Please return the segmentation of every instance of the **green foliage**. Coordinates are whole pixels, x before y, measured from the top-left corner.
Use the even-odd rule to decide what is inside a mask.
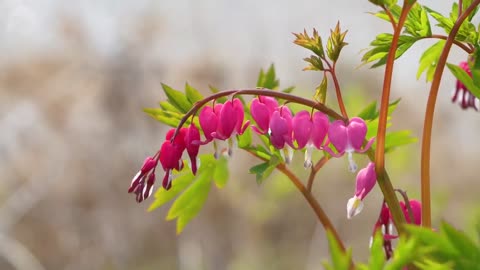
[[[391,152],[398,147],[416,142],[417,138],[413,137],[410,130],[390,131],[387,130],[385,145],[385,152],[387,153]],[[368,130],[366,138],[370,138],[376,136],[378,129],[378,123],[379,111],[377,108],[377,103],[375,100],[362,110],[358,115],[360,117],[366,121]],[[387,124],[387,128],[391,126],[391,115],[395,110],[401,99],[398,99],[393,102],[389,104],[388,113]]]
[[[176,198],[167,215],[167,220],[177,219],[177,234],[181,233],[185,227],[199,212],[203,206],[207,198],[212,185],[211,186],[212,179],[218,188],[224,187],[229,177],[227,160],[223,157],[216,159],[211,155],[200,155],[200,162],[201,166],[198,169],[197,174],[194,176],[188,168],[184,168],[181,173],[177,174],[172,183],[172,188],[168,191],[162,188],[158,189],[154,196],[156,200],[149,206],[149,211],[152,211],[172,200]]]
[[[328,82],[326,74],[324,74],[323,78],[320,84],[316,89],[315,93],[314,98],[317,102],[324,104],[326,100],[326,93],[328,85]]]
[[[329,245],[329,249],[331,258],[331,264],[327,262],[323,263],[325,269],[330,270],[349,270],[351,265],[352,259],[352,253],[350,248],[345,254],[341,249],[340,246],[331,232],[328,230],[326,231]]]
[[[419,62],[420,62],[419,68],[417,72],[417,81],[423,73],[426,72],[426,81],[428,82],[433,80],[433,76],[441,53],[444,47],[445,42],[444,40],[440,40],[427,49],[422,55]]]
[[[480,98],[480,89],[479,84],[476,84],[473,79],[469,74],[457,65],[453,64],[447,63],[447,66],[455,77],[463,83],[467,88],[470,92],[478,98]],[[472,71],[472,74],[477,74],[476,72],[474,73]]]
[[[361,59],[364,64],[367,64],[376,61],[371,68],[379,67],[385,64],[386,62],[393,38],[393,35],[388,33],[378,34],[375,40],[370,43],[371,49],[367,51]],[[403,55],[414,43],[420,39],[420,38],[408,35],[401,35],[399,38],[398,44],[395,56],[395,60],[396,59]]]
[[[262,184],[265,179],[273,172],[277,165],[281,163],[282,162],[281,158],[275,155],[272,155],[268,160],[268,161],[262,163],[254,166],[249,169],[249,172],[256,175],[256,181],[258,185]]]
[[[181,112],[184,113],[188,112],[192,106],[192,102],[190,102],[186,95],[182,92],[174,89],[167,85],[162,83],[162,87],[167,97],[168,102]]]
[[[200,92],[191,86],[187,83],[186,82],[185,89],[186,96],[189,102],[193,104],[203,99],[203,97]]]
[[[294,43],[307,49],[311,51],[320,58],[324,60],[325,56],[322,40],[318,33],[316,29],[313,29],[313,35],[311,38],[308,34],[304,28],[304,33],[294,33],[294,34],[296,38],[294,42]]]
[[[257,87],[271,89],[277,89],[279,86],[279,81],[276,77],[275,69],[273,63],[265,73],[263,69],[260,70],[260,71],[257,82]]]
[[[327,51],[327,55],[332,62],[336,62],[338,59],[341,51],[348,43],[344,42],[344,39],[347,33],[347,31],[346,31],[342,33],[341,31],[340,24],[338,21],[335,29],[330,31],[330,36],[327,42],[327,46],[326,47]]]
[[[415,3],[408,14],[407,19],[404,26],[405,30],[405,33],[407,33],[414,37],[418,37],[420,38],[424,37],[431,36],[432,32],[431,33],[431,28],[426,9],[418,3]]]

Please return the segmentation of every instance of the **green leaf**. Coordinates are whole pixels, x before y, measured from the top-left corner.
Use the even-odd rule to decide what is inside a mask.
[[[375,101],[371,103],[358,114],[358,116],[366,121],[372,120],[378,117],[379,115],[379,113],[377,109],[377,101]]]
[[[202,172],[198,177],[194,183],[183,193],[179,196],[170,209],[167,215],[167,220],[171,220],[177,218],[177,234],[180,234],[188,222],[196,216],[201,209],[205,202],[208,196],[208,194],[211,188],[211,183],[210,174],[207,172]]]
[[[256,176],[256,181],[258,185],[262,184],[265,179],[271,174],[276,167],[277,165],[281,163],[281,161],[278,157],[274,155],[275,156],[271,156],[270,160],[266,162],[257,165],[250,168],[249,173],[257,175]]]
[[[197,90],[191,86],[187,83],[186,82],[185,88],[186,96],[188,100],[191,104],[193,104],[203,99],[203,97],[201,93]]]
[[[375,61],[377,61],[371,68],[378,67],[385,64],[391,46],[393,35],[388,33],[384,33],[377,36],[375,40],[371,42],[370,46],[373,48],[366,52],[362,58],[362,62],[365,64]],[[395,59],[397,59],[401,56],[420,38],[406,35],[401,35],[399,38],[398,44],[395,56]]]
[[[325,55],[322,40],[318,33],[316,29],[313,29],[313,35],[311,38],[309,35],[306,31],[305,29],[303,33],[294,33],[294,34],[296,38],[294,42],[294,43],[307,49],[313,52],[319,58],[325,58]]]
[[[369,266],[368,269],[371,270],[381,270],[384,268],[386,259],[385,259],[383,247],[383,241],[384,243],[383,237],[380,231],[377,231],[374,236],[373,241],[370,252]]]
[[[419,38],[431,36],[431,28],[426,10],[419,4],[415,3],[408,14],[407,19],[405,23],[405,32],[415,37],[419,37]]]
[[[159,103],[161,109],[162,108],[164,111],[171,112],[181,113],[178,109],[169,102],[167,101],[163,101]]]
[[[480,98],[480,87],[477,86],[473,81],[473,80],[467,72],[458,66],[453,64],[447,63],[447,66],[455,77],[463,83],[467,88],[470,92],[478,98]]]
[[[420,63],[419,68],[417,72],[417,80],[419,79],[422,74],[426,71],[427,71],[426,81],[428,82],[433,80],[433,74],[437,66],[438,61],[441,53],[443,49],[445,42],[444,40],[440,40],[434,44],[423,53],[420,59]]]
[[[351,256],[351,249],[349,249],[345,254],[341,249],[339,244],[336,240],[331,231],[328,230],[326,231],[329,245],[329,251],[330,251],[332,266],[328,263],[324,263],[325,268],[329,269],[342,270],[349,270],[350,268]]]
[[[257,87],[265,88],[270,89],[277,89],[279,85],[279,81],[276,77],[276,74],[275,69],[273,64],[272,63],[266,73],[261,68],[257,82]]]
[[[216,162],[215,169],[214,167],[213,179],[215,183],[218,188],[223,188],[226,184],[228,180],[229,176],[228,163],[226,158],[224,157],[220,157]]]
[[[396,148],[400,146],[406,145],[417,142],[417,138],[411,135],[411,131],[409,130],[400,130],[402,131],[387,132],[386,137],[385,148],[385,152],[387,153],[392,151]]]
[[[190,110],[191,106],[192,108],[192,103],[188,100],[185,94],[168,86],[168,85],[162,83],[162,87],[166,95],[169,102],[174,106],[181,112],[185,113]]]
[[[183,116],[184,115],[179,113],[173,112],[165,111],[159,108],[144,108],[143,111],[155,119],[163,123],[172,127],[176,127],[179,123]]]
[[[331,30],[329,40],[328,38],[326,47],[327,51],[327,55],[329,59],[335,62],[338,60],[340,53],[344,46],[348,45],[348,43],[344,42],[344,39],[347,33],[347,31],[346,31],[342,33],[341,31],[340,24],[338,21],[335,29]]]
[[[252,135],[251,128],[247,128],[243,134],[238,136],[238,147],[244,149],[242,148],[246,148],[250,147],[250,146],[252,142]]]
[[[328,83],[327,76],[324,74],[323,78],[320,84],[316,89],[315,95],[314,96],[314,100],[320,103],[324,104],[326,100],[326,94]]]
[[[185,190],[193,181],[195,177],[189,170],[187,173],[184,173],[177,177],[175,179],[172,183],[172,187],[168,191],[160,187],[156,192],[154,196],[155,200],[149,207],[148,211],[152,211],[168,202],[173,199],[181,192]]]
[[[290,87],[289,87],[285,89],[282,90],[282,92],[287,93],[291,93],[295,88],[296,87],[292,86]]]

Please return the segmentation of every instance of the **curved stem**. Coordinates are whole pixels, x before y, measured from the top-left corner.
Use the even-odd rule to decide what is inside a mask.
[[[311,171],[309,175],[307,186],[307,190],[310,192],[311,192],[313,184],[314,179],[319,170],[326,164],[329,159],[328,156],[324,155],[311,169]]]
[[[422,139],[421,162],[421,188],[422,210],[422,225],[426,227],[431,227],[430,177],[430,158],[431,140],[433,121],[437,96],[442,76],[450,50],[455,39],[455,37],[463,22],[475,8],[480,4],[480,0],[475,0],[456,21],[447,39],[436,68],[429,94],[425,115]]]
[[[385,187],[387,194],[384,193],[387,203],[391,211],[396,228],[400,233],[403,229],[400,225],[405,222],[405,219],[400,208],[400,206],[393,190],[392,185],[388,179],[385,172],[385,161],[384,157],[385,153],[385,142],[387,118],[393,70],[394,63],[400,35],[407,17],[408,13],[412,6],[412,4],[408,4],[408,0],[404,0],[404,5],[394,32],[391,46],[388,55],[386,63],[383,88],[381,101],[378,130],[376,139],[377,141],[377,148],[375,154],[375,161],[377,177],[377,181],[382,189],[382,193]]]
[[[385,5],[381,5],[381,7],[387,15],[389,18],[393,28],[395,30],[397,26],[396,25],[395,19],[394,18],[392,14],[389,9],[387,9]]]
[[[325,61],[327,65],[329,68],[328,70],[332,77],[332,79],[334,83],[337,99],[339,107],[343,117],[346,119],[348,119],[348,117],[345,106],[343,100],[340,87],[337,76],[336,75],[335,66],[336,68],[336,63],[333,63],[333,67],[328,61]]]
[[[180,129],[190,116],[195,114],[199,109],[210,101],[215,100],[221,97],[232,95],[256,95],[269,96],[287,100],[287,101],[304,105],[315,109],[322,112],[335,119],[339,119],[347,122],[347,119],[343,117],[333,110],[323,104],[314,101],[289,94],[268,89],[257,89],[244,89],[228,90],[222,91],[207,97],[195,103],[191,109],[184,115],[179,123],[175,132],[171,140],[173,141]]]
[[[299,178],[291,171],[288,169],[284,163],[279,164],[275,167],[286,176],[289,177],[288,178],[302,194],[309,204],[312,209],[315,213],[318,219],[326,231],[330,231],[335,238],[341,249],[345,254],[346,250],[345,247],[337,231],[328,217],[318,202],[307,188],[303,184]],[[250,150],[245,150],[254,156],[264,161],[268,161],[261,157],[260,157]]]
[[[453,43],[462,49],[469,54],[471,54],[473,51],[472,47],[469,47],[470,44],[467,45],[459,41],[455,40],[454,39]],[[423,37],[423,39],[432,38],[436,39],[440,39],[447,40],[448,37],[444,35],[433,34],[430,36]]]

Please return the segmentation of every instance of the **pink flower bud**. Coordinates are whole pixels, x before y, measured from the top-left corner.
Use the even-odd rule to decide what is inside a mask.
[[[191,163],[191,167],[193,175],[194,174],[196,174],[197,168],[197,158],[199,150],[200,144],[199,146],[200,138],[200,133],[196,126],[192,123],[188,129],[187,130],[185,136],[185,141],[187,152],[189,156]]]
[[[409,200],[409,202],[412,212],[414,222],[413,223],[417,225],[421,225],[421,218],[422,206],[420,202],[416,200]],[[407,222],[408,223],[412,223],[410,215],[408,209],[406,205],[402,200],[400,204]]]
[[[294,116],[292,121],[293,131],[293,139],[297,144],[297,148],[300,149],[307,147],[305,154],[305,158],[304,167],[308,168],[312,166],[311,158],[312,154],[313,146],[314,146],[318,149],[322,149],[322,144],[326,136],[328,130],[329,122],[327,117],[322,113],[317,111],[312,115],[307,111],[300,111]]]
[[[201,144],[205,144],[213,140],[213,138],[212,133],[216,132],[218,124],[218,120],[219,116],[218,115],[222,108],[223,104],[216,104],[215,109],[210,106],[205,106],[201,111],[199,115],[199,120],[200,126],[204,133],[206,140]]]
[[[358,214],[362,211],[363,207],[363,200],[368,193],[372,190],[376,183],[376,179],[375,164],[370,162],[367,166],[358,172],[356,179],[356,185],[355,194],[347,203],[347,216],[349,219]]]

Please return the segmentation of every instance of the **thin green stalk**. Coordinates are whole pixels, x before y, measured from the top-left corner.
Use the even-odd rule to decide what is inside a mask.
[[[393,220],[396,227],[399,232],[404,231],[400,225],[406,221],[400,208],[400,206],[392,185],[385,172],[385,144],[386,128],[390,95],[391,85],[394,63],[400,35],[407,17],[408,13],[412,6],[405,0],[398,22],[395,28],[391,46],[388,55],[386,63],[383,88],[381,101],[378,130],[376,139],[377,141],[377,148],[375,154],[375,161],[377,177],[377,181],[383,192],[386,201],[392,214]]]
[[[430,160],[432,128],[436,102],[440,84],[446,63],[451,47],[455,40],[455,37],[464,21],[475,8],[480,4],[480,0],[475,0],[458,18],[446,40],[444,47],[437,64],[429,94],[425,115],[422,139],[421,162],[421,189],[422,211],[422,225],[426,227],[431,227],[431,209],[430,186]]]

